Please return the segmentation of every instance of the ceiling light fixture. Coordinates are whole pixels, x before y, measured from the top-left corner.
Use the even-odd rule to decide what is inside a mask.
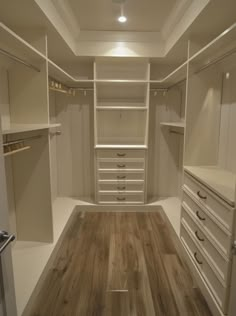
[[[118,19],[118,20],[120,23],[124,23],[128,20],[127,19],[125,16],[121,15]]]
[[[124,3],[126,1],[122,1],[123,3],[120,4],[121,9],[121,13],[119,17],[118,16],[118,21],[121,23],[125,23],[127,20],[127,18],[124,14]]]

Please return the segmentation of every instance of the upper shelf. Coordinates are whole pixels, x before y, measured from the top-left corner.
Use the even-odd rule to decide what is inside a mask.
[[[0,23],[0,49],[4,50],[13,55],[17,58],[21,59],[28,63],[32,63],[31,64],[36,67],[37,66],[41,63],[46,60],[46,57],[42,53],[37,50],[31,45],[2,23]]]
[[[236,23],[235,23],[210,42],[200,50],[192,56],[189,60],[190,64],[198,68],[193,70],[197,70],[201,68],[211,64],[212,62],[217,61],[217,60],[222,58],[229,53],[234,49],[235,51],[236,47]]]
[[[6,135],[19,133],[28,132],[40,130],[49,129],[59,127],[62,125],[58,123],[54,124],[12,124],[10,128],[8,129],[3,129],[2,132],[3,135]]]

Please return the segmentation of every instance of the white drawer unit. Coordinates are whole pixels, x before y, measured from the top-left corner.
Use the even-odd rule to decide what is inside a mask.
[[[99,203],[110,204],[140,204],[144,203],[144,196],[141,192],[141,194],[135,193],[131,194],[118,192],[104,192],[106,193],[99,192]]]
[[[103,182],[99,182],[99,191],[125,191],[123,192],[130,191],[136,191],[143,192],[144,188],[143,182],[131,183],[123,181],[116,181],[116,183]]]
[[[120,159],[122,158],[115,159],[117,158],[112,159],[106,158],[98,158],[97,162],[98,166],[97,166],[99,170],[105,169],[116,170],[144,170],[144,164],[145,162],[143,158],[126,158]]]
[[[200,248],[201,252],[209,263],[215,273],[225,285],[228,280],[229,268],[228,270],[229,265],[229,261],[227,257],[222,256],[222,255],[217,249],[208,237],[206,233],[201,229],[200,225],[197,225],[188,213],[183,207],[182,212],[181,223],[188,229],[189,233],[197,246]]]
[[[96,190],[97,202],[103,204],[132,204],[145,203],[146,169],[146,154],[144,150],[132,149],[119,150],[117,149],[98,149],[96,155],[96,174],[97,178],[96,183]]]
[[[130,150],[124,149],[126,150],[120,149],[105,149],[103,150],[97,150],[97,158],[145,158],[145,150]]]
[[[220,251],[227,257],[229,257],[231,252],[232,244],[232,236],[230,232],[219,222],[218,222],[216,217],[215,217],[206,209],[201,208],[196,200],[184,188],[183,197],[183,201],[182,206],[194,220],[209,237]]]
[[[225,228],[232,232],[234,221],[233,223],[234,213],[234,209],[224,201],[212,192],[205,187],[195,179],[191,176],[186,173],[185,172],[184,179],[184,186],[204,208],[208,210],[212,215],[216,217],[221,224],[225,226]]]
[[[214,297],[217,303],[220,307],[224,314],[226,312],[227,300],[228,287],[225,287],[216,275],[202,253],[196,245],[184,225],[181,225],[181,240],[188,254],[194,263],[195,267],[204,279],[208,287],[208,289]]]
[[[191,175],[185,172],[184,176],[183,195],[181,215],[181,229],[180,236],[193,271],[197,271],[198,280],[201,287],[208,292],[211,299],[211,304],[215,306],[218,314],[216,315],[228,315],[229,290],[231,285],[231,279],[233,254],[232,250],[234,233],[234,223],[235,209],[221,197],[205,186],[203,182]]]

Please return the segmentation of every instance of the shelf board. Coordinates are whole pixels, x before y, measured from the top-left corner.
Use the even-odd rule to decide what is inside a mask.
[[[178,128],[185,128],[185,122],[161,122],[160,125],[165,126],[173,127]]]
[[[64,84],[69,86],[70,87],[93,88],[94,80],[92,79],[78,79],[74,77],[60,67],[52,61],[49,58],[48,60],[49,76],[56,80],[57,80]]]
[[[108,148],[113,149],[146,149],[149,148],[145,145],[117,145],[119,144],[113,145],[100,144],[95,146],[95,149],[110,149]]]
[[[220,168],[216,166],[184,166],[184,170],[203,184],[210,190],[221,198],[227,203],[233,207],[235,206],[235,198],[236,178],[236,174],[230,172],[226,170]]]
[[[132,80],[118,79],[97,79],[96,78],[95,83],[100,84],[148,84],[149,82],[149,80],[134,80],[136,79]]]
[[[15,56],[19,58],[24,60],[29,63],[33,63],[34,67],[36,62],[38,64],[44,61],[46,61],[46,56],[40,52],[10,29],[5,25],[2,23],[0,23],[0,36],[1,40],[0,47]]]
[[[2,134],[5,135],[14,134],[18,133],[35,131],[40,130],[49,129],[59,127],[62,125],[60,124],[56,123],[58,124],[12,124],[10,128],[8,129],[2,130]]]
[[[97,105],[96,110],[139,110],[144,111],[148,109],[148,107],[144,107],[138,106],[140,107],[134,106],[98,106]]]
[[[197,66],[198,69],[205,66],[209,64],[211,64],[211,62],[220,58],[225,54],[233,49],[236,49],[235,41],[236,35],[236,24],[235,22],[232,26],[227,29],[214,39],[196,53],[189,59],[190,64]]]
[[[165,77],[159,80],[150,80],[150,87],[151,89],[160,88],[165,88],[167,89],[171,87],[171,86],[183,81],[186,80],[187,74],[187,67],[188,61],[186,61],[178,67],[173,71]]]

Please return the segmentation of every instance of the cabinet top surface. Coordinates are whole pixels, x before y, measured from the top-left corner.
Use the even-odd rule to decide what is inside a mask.
[[[184,169],[186,172],[190,174],[199,181],[220,197],[232,206],[235,206],[235,194],[236,176],[235,174],[225,170],[221,169],[216,166],[185,166]]]

